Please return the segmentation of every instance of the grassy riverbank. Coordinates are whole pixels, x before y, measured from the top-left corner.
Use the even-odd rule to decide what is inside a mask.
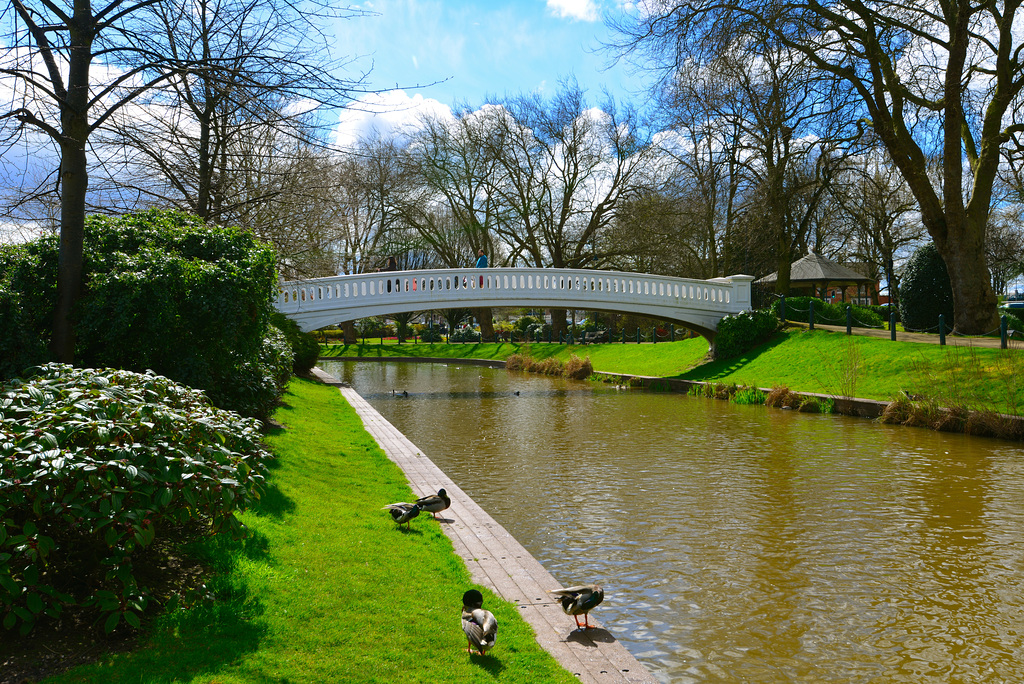
[[[218,572],[208,587],[211,599],[161,618],[135,650],[106,657],[50,681],[58,682],[479,682],[563,682],[577,681],[536,644],[531,628],[522,621],[515,608],[484,589],[485,606],[495,613],[501,626],[497,648],[485,657],[467,655],[459,618],[462,593],[471,586],[469,574],[436,521],[421,515],[407,532],[396,527],[380,506],[413,496],[403,475],[385,456],[336,389],[295,378],[276,417],[285,427],[273,430],[266,440],[277,459],[268,481],[270,488],[258,509],[242,516],[252,533],[243,543],[213,538],[194,551]]]
[[[528,354],[536,358],[553,357],[563,361],[573,355],[589,357],[595,371],[652,376],[761,387],[786,386],[792,390],[887,401],[904,392],[950,406],[963,406],[1019,415],[1024,412],[1024,352],[900,342],[818,330],[792,329],[777,334],[768,342],[739,357],[720,361],[706,361],[707,343],[701,338],[654,344],[608,344],[581,346],[538,344],[403,344],[333,345],[322,348],[326,357],[430,357],[503,359],[514,353]]]

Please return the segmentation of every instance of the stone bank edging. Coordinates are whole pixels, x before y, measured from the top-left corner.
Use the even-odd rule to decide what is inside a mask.
[[[441,527],[468,568],[475,583],[488,587],[503,599],[515,603],[521,615],[534,630],[537,642],[581,681],[596,684],[624,682],[657,682],[652,674],[607,631],[591,618],[598,627],[587,631],[575,631],[576,624],[545,591],[562,586],[535,558],[411,442],[354,390],[318,368],[311,371],[321,382],[337,387],[362,420],[365,428],[378,443],[389,458],[402,469],[417,497],[436,493],[439,488],[444,487],[452,500],[452,506],[441,514]]]

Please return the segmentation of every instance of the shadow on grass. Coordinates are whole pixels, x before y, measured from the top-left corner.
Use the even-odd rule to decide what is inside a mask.
[[[263,517],[268,517],[276,520],[280,520],[287,514],[294,512],[296,505],[294,501],[283,493],[276,484],[270,483],[263,489],[259,503],[251,509],[257,515]]]
[[[265,611],[263,603],[251,593],[243,578],[233,571],[240,558],[255,560],[266,559],[269,553],[269,539],[257,532],[251,532],[245,539],[236,540],[220,534],[185,545],[184,552],[203,561],[204,566],[213,570],[205,582],[190,590],[182,600],[184,606],[156,618],[151,631],[140,635],[137,646],[132,652],[102,654],[96,661],[46,681],[63,682],[136,682],[157,683],[187,681],[205,673],[218,673],[228,664],[238,662],[244,655],[258,650],[267,633],[267,627],[261,618]]]
[[[742,368],[758,357],[785,342],[787,338],[783,335],[776,334],[769,341],[754,348],[737,357],[713,361],[699,365],[683,373],[670,377],[678,379],[697,381],[708,381],[726,377]]]
[[[501,660],[489,654],[482,656],[475,652],[470,654],[470,658],[471,662],[478,666],[493,677],[498,678],[505,667]]]

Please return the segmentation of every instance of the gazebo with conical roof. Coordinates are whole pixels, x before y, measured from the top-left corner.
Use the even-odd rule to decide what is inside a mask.
[[[830,287],[837,287],[844,288],[851,285],[866,285],[874,283],[874,279],[861,274],[811,251],[807,255],[791,264],[790,287],[795,290],[810,289],[811,296],[815,296],[818,288],[825,290]],[[754,284],[772,288],[776,284],[778,276],[777,272],[754,281]]]

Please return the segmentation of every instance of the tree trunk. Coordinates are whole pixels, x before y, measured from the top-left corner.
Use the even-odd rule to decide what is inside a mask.
[[[481,336],[481,341],[494,341],[494,330],[492,312],[490,307],[478,308],[473,309],[473,314],[480,326]]]
[[[790,292],[791,270],[792,261],[788,250],[781,250],[778,260],[777,278],[775,288],[777,293],[784,296],[788,296]]]
[[[351,345],[357,344],[358,340],[357,333],[355,326],[355,321],[349,320],[341,323],[341,328],[343,332],[344,340],[344,344]]]
[[[997,311],[997,298],[991,284],[991,276],[987,266],[983,240],[984,231],[965,228],[962,235],[946,240],[941,244],[936,240],[936,246],[946,265],[950,278],[954,307],[954,332],[965,335],[982,335],[998,330],[1000,323]]]
[[[83,274],[84,234],[86,196],[88,185],[87,163],[84,143],[69,139],[61,147],[61,192],[60,197],[61,225],[56,290],[56,295],[50,351],[55,360],[67,364],[74,363],[75,335],[72,317],[74,307],[81,295]],[[65,127],[74,130],[88,127],[83,116],[80,121],[69,121]]]
[[[551,309],[551,322],[553,339],[559,339],[567,332],[567,309]]]

